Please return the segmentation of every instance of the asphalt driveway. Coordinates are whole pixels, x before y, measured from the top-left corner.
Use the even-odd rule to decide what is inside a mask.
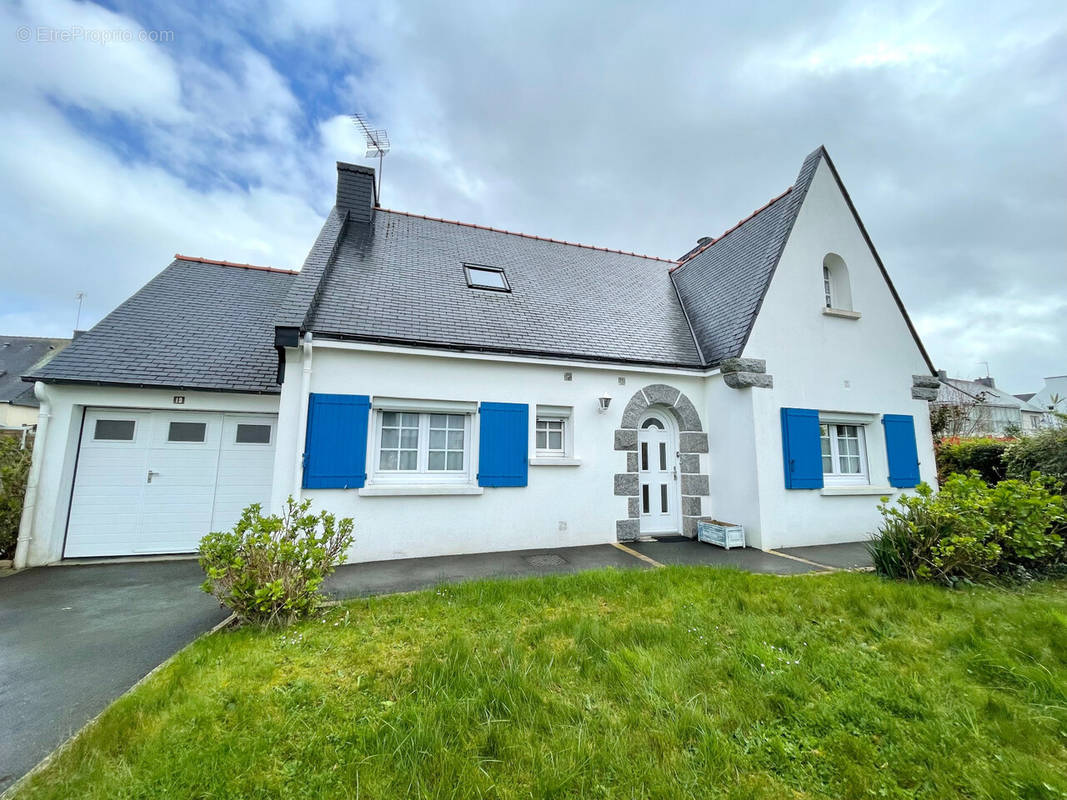
[[[5,789],[161,662],[226,616],[215,601],[198,588],[204,574],[194,560],[35,568],[0,579],[0,792]]]

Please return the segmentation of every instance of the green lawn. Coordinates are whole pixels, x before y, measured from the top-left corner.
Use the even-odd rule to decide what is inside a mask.
[[[235,631],[203,638],[113,708],[19,793],[17,798],[467,798],[886,797],[1067,798],[1067,583],[1046,583],[1015,591],[991,589],[951,590],[885,582],[868,573],[782,578],[703,568],[669,568],[644,572],[598,572],[536,580],[483,582],[351,603],[285,632]]]

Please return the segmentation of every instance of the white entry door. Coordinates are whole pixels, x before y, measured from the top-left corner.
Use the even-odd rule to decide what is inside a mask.
[[[276,420],[272,415],[225,414],[220,412],[146,411],[123,409],[90,409],[85,413],[64,551],[64,557],[193,553],[206,533],[231,527],[244,506],[254,502],[269,503]]]
[[[676,533],[680,531],[678,468],[677,449],[673,424],[667,416],[658,412],[650,412],[640,424],[638,439],[640,529],[642,534]]]

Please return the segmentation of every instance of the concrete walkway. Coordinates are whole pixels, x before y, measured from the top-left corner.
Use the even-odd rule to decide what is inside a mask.
[[[199,587],[204,577],[196,560],[113,563],[36,568],[0,579],[0,793],[157,665],[227,616]],[[671,564],[731,567],[758,573],[790,575],[859,568],[869,564],[864,543],[797,548],[775,554],[751,549],[726,550],[688,540],[488,553],[342,565],[326,583],[326,592],[340,598],[413,591],[448,582],[501,577],[534,577],[602,568],[649,569]]]

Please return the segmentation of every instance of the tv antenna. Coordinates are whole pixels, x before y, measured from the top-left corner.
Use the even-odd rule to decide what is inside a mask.
[[[82,304],[86,294],[84,291],[77,291],[74,298],[76,304],[74,330],[77,331],[80,323],[80,317],[82,308]]]
[[[390,150],[389,138],[386,130],[372,128],[363,114],[357,112],[351,115],[352,121],[365,133],[365,158],[378,158],[379,163],[377,179],[375,183],[375,206],[380,205],[380,188],[384,157]]]

